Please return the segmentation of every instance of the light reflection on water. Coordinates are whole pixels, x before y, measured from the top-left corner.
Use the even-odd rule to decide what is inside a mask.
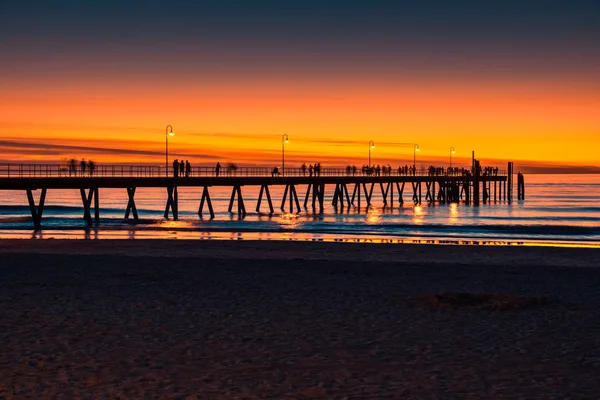
[[[414,224],[419,225],[423,224],[424,222],[424,215],[426,214],[422,205],[415,205],[413,208],[413,220]]]
[[[459,222],[459,206],[457,203],[453,203],[448,206],[449,212],[449,218],[448,220],[450,224],[458,224]]]
[[[381,214],[382,214],[379,208],[373,207],[369,207],[367,211],[367,223],[372,224],[379,224],[381,221]]]
[[[153,239],[194,240],[278,240],[332,242],[388,244],[392,243],[401,244],[426,244],[459,245],[500,246],[548,246],[559,247],[600,248],[600,243],[580,243],[553,241],[517,240],[502,240],[470,238],[410,237],[392,238],[373,235],[363,235],[359,237],[349,234],[318,234],[295,232],[274,233],[270,232],[220,232],[198,231],[171,231],[167,236],[161,231],[89,229],[85,230],[72,230],[66,231],[56,230],[39,232],[19,231],[0,231],[4,239],[97,239],[101,240],[130,239],[144,240]]]
[[[405,193],[403,206],[384,207],[382,196],[376,189],[373,193],[373,206],[359,210],[353,207],[337,210],[331,206],[332,188],[328,188],[323,212],[309,210],[299,213],[276,213],[272,215],[253,212],[260,188],[244,187],[243,194],[249,213],[244,217],[226,212],[231,192],[230,188],[210,188],[216,217],[213,221],[206,214],[200,219],[197,213],[201,190],[194,188],[179,188],[179,221],[162,219],[167,190],[140,188],[136,194],[136,203],[141,220],[136,223],[123,221],[127,198],[125,189],[100,189],[101,221],[90,230],[82,219],[81,198],[77,190],[48,191],[43,223],[44,231],[34,236],[25,193],[14,191],[0,191],[0,237],[35,237],[128,238],[169,238],[237,240],[244,239],[326,240],[340,238],[351,240],[388,240],[405,242],[409,240],[477,240],[491,242],[600,243],[600,175],[532,175],[526,177],[527,201],[510,204],[499,202],[474,207],[463,204],[413,206],[410,195]],[[283,191],[281,187],[272,187],[273,202],[277,205]]]

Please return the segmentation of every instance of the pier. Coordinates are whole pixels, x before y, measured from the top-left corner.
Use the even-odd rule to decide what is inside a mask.
[[[178,219],[179,194],[178,187],[197,187],[203,191],[198,201],[198,216],[202,217],[207,214],[211,219],[216,217],[209,190],[213,187],[231,187],[231,195],[228,212],[246,216],[247,210],[242,188],[249,186],[260,187],[258,199],[254,209],[258,213],[274,214],[276,205],[283,212],[295,213],[306,212],[318,213],[324,210],[326,192],[332,193],[332,206],[341,211],[371,206],[373,194],[380,191],[384,207],[402,206],[406,200],[416,205],[461,203],[474,206],[491,203],[513,201],[513,163],[509,162],[507,171],[499,170],[492,174],[482,173],[479,161],[473,159],[473,169],[454,170],[440,174],[427,170],[417,170],[410,174],[404,174],[399,170],[391,170],[383,174],[372,171],[352,171],[348,169],[325,168],[315,177],[298,168],[288,169],[275,176],[269,168],[238,168],[219,172],[209,167],[196,167],[185,177],[166,177],[166,170],[160,167],[110,166],[100,166],[92,175],[70,171],[58,165],[0,165],[0,190],[24,190],[35,230],[41,229],[45,202],[48,190],[78,190],[81,196],[83,211],[82,217],[90,224],[100,219],[102,188],[121,189],[128,199],[123,218],[139,220],[134,194],[138,188],[164,188],[167,196],[163,218]],[[281,186],[285,189],[281,199],[272,199],[269,189],[274,186]],[[518,174],[518,200],[525,198],[523,174]],[[36,204],[34,193],[39,191],[40,195]]]

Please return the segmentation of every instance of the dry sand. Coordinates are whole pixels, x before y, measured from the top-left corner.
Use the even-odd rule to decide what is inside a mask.
[[[121,241],[22,241],[0,241],[0,399],[86,399],[90,398],[227,399],[279,398],[372,399],[491,399],[552,398],[600,399],[600,262],[600,252],[596,249],[357,244],[301,242]]]

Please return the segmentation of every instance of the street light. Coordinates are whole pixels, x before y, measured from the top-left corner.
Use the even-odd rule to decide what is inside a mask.
[[[287,134],[283,134],[282,137],[282,176],[285,176],[285,144],[289,142],[289,139]]]
[[[165,163],[166,168],[165,172],[167,178],[169,175],[169,168],[168,149],[168,138],[169,136],[173,136],[175,135],[173,131],[173,129],[171,125],[167,125],[166,128],[166,133],[165,138],[166,136],[166,142],[165,155],[166,155],[165,159],[166,165]]]
[[[450,168],[452,168],[452,156],[455,152],[455,148],[453,147],[451,147],[450,150]]]
[[[375,148],[374,142],[373,141],[369,141],[369,158],[368,167],[371,168],[371,149],[374,148]]]
[[[413,162],[413,175],[416,175],[416,152],[420,151],[419,145],[418,144],[414,144],[414,152],[413,157],[414,155]]]

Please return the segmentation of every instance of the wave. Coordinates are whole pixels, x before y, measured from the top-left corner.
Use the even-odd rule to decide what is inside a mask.
[[[95,229],[133,229],[141,231],[169,231],[230,232],[294,232],[311,233],[370,234],[400,235],[413,234],[417,232],[424,234],[448,234],[464,235],[473,234],[530,236],[575,237],[579,236],[600,239],[600,227],[592,226],[560,225],[553,224],[537,225],[523,225],[501,224],[492,225],[470,224],[453,225],[441,224],[425,224],[391,223],[369,224],[348,224],[328,222],[303,221],[294,226],[283,225],[275,221],[187,221],[179,226],[171,224],[161,225],[162,220],[154,219],[141,219],[137,221],[126,221],[122,219],[102,219],[100,225]],[[44,220],[44,230],[63,230],[80,229],[86,227],[86,222],[80,218],[49,218]],[[31,228],[31,218],[22,218],[2,219],[1,228],[5,230]]]
[[[57,214],[66,215],[71,214],[75,218],[83,214],[83,207],[77,206],[44,205],[44,214]],[[0,215],[5,214],[23,214],[30,215],[30,211],[29,206],[13,205],[0,205]],[[125,214],[125,208],[100,207],[100,213],[114,213]],[[137,209],[138,213],[151,213],[162,212],[162,210],[156,209],[144,209],[138,207]]]

